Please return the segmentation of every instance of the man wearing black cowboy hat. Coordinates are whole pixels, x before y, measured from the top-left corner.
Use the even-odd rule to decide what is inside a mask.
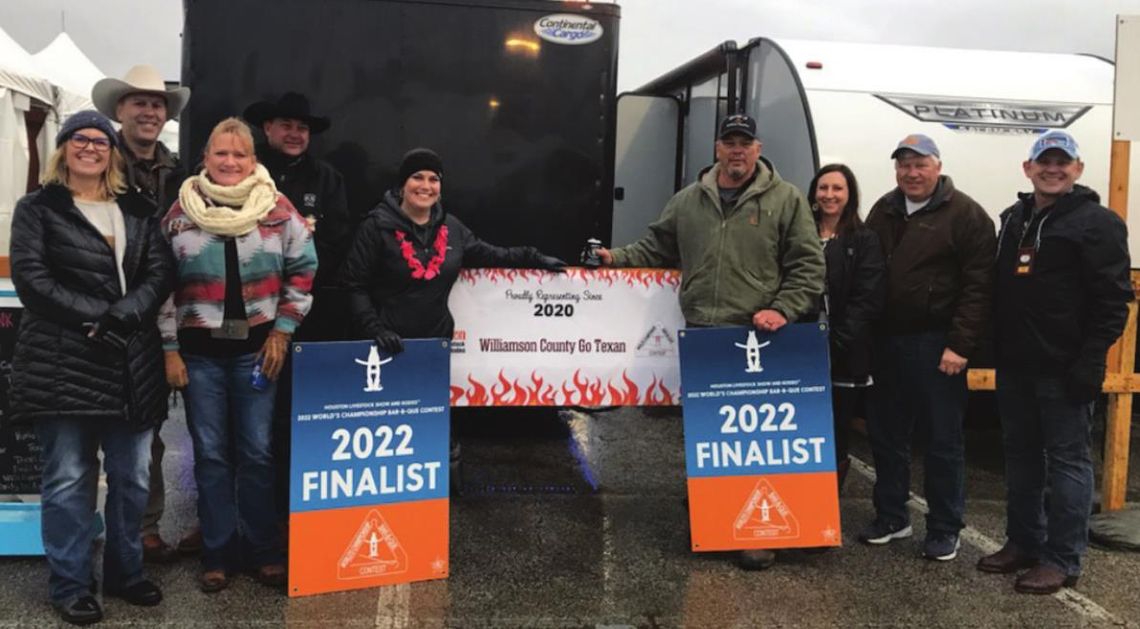
[[[310,155],[308,150],[312,134],[320,134],[330,127],[330,119],[312,114],[308,99],[302,94],[287,92],[276,101],[259,101],[246,108],[243,115],[246,121],[264,132],[268,144],[257,146],[258,159],[270,172],[278,188],[307,220],[314,231],[319,267],[313,286],[314,302],[312,310],[295,336],[296,340],[323,341],[347,338],[337,316],[347,309],[337,309],[332,302],[336,301],[328,289],[338,274],[339,266],[348,247],[351,224],[348,210],[343,176],[331,165]]]
[[[330,119],[312,114],[308,99],[302,94],[287,92],[276,101],[262,101],[251,104],[243,113],[244,120],[265,133],[267,144],[257,146],[257,158],[268,169],[278,189],[306,219],[313,230],[319,265],[312,289],[313,306],[293,338],[298,341],[331,341],[348,339],[347,296],[334,284],[351,240],[351,225],[343,176],[330,164],[314,157],[308,152],[311,135],[325,132],[330,127]],[[274,455],[277,472],[277,498],[279,514],[283,520],[287,519],[288,505],[289,426],[291,409],[291,370],[286,368],[278,382],[274,416]]]

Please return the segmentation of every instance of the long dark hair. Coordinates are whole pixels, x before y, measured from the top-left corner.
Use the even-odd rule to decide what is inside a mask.
[[[863,224],[858,215],[859,199],[858,185],[854,174],[850,168],[843,164],[828,164],[819,169],[811,181],[807,195],[808,202],[812,209],[814,219],[818,227],[822,214],[818,209],[816,203],[816,191],[819,180],[824,175],[834,172],[841,173],[846,181],[849,197],[837,223],[836,230],[836,235],[845,235]]]

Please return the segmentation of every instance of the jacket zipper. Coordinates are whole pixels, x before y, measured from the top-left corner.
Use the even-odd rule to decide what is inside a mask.
[[[719,286],[725,246],[727,223],[727,217],[722,207],[719,194],[709,190],[703,186],[700,187],[713,199],[714,205],[721,217],[720,231],[718,239],[716,270],[714,277],[714,287],[712,321],[716,321],[719,310]],[[759,196],[763,192],[750,194],[750,190],[744,190],[734,204],[734,213],[738,212],[743,203],[753,196]]]

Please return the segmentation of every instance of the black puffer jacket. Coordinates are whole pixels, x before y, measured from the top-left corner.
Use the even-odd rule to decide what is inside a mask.
[[[995,343],[998,365],[1054,375],[1066,373],[1080,358],[1102,366],[1109,346],[1120,336],[1127,318],[1127,304],[1133,299],[1126,225],[1117,215],[1099,204],[1099,196],[1089,188],[1079,185],[1044,211],[1033,216],[1034,195],[1019,194],[1019,201],[1001,214],[1000,247],[996,263],[995,318]],[[1016,271],[1020,247],[1035,249],[1029,273],[1020,276]]]
[[[833,380],[843,382],[865,383],[870,372],[872,327],[884,311],[886,294],[885,264],[879,239],[872,231],[862,225],[828,242],[825,247],[827,282],[826,294],[830,327],[831,370]]]
[[[374,336],[382,330],[389,330],[408,338],[451,338],[455,323],[448,307],[448,297],[462,267],[540,267],[540,252],[532,247],[497,247],[480,240],[456,217],[445,212],[437,203],[426,226],[415,226],[400,208],[396,195],[391,190],[362,223],[342,269],[342,282],[348,291],[356,337]],[[408,263],[403,256],[396,232],[401,232],[412,245],[416,257],[426,268],[435,252],[434,244],[440,229],[444,225],[448,228],[447,249],[438,275],[430,280],[412,278]]]
[[[45,418],[121,419],[139,430],[151,427],[166,417],[167,388],[155,313],[171,291],[173,259],[159,232],[154,204],[133,190],[118,198],[126,230],[124,270],[128,291],[122,295],[114,254],[107,242],[74,205],[69,189],[56,184],[23,197],[16,207],[12,222],[10,255],[13,283],[24,308],[17,336],[12,372],[11,415],[14,422]],[[108,312],[132,333],[126,352],[117,352],[87,337],[84,325],[98,320]]]

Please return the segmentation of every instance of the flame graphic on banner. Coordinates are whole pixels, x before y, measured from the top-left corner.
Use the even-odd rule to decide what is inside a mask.
[[[647,391],[644,405],[650,406],[653,405],[674,405],[675,403],[671,392],[666,387],[663,381],[657,379],[655,374]],[[654,395],[654,391],[655,385],[660,394],[659,396]]]
[[[488,400],[486,388],[480,383],[468,375],[467,380],[472,386],[471,391],[466,391],[463,387],[459,386],[451,385],[451,406],[484,406],[488,405]]]
[[[655,406],[676,404],[674,395],[663,380],[654,375],[644,390],[623,371],[620,380],[604,383],[599,377],[591,380],[582,376],[577,369],[570,380],[556,384],[549,384],[533,370],[528,382],[510,378],[501,370],[493,382],[488,385],[478,381],[470,373],[466,378],[471,387],[451,385],[451,406]]]
[[[568,267],[562,277],[575,282],[589,283],[598,281],[612,287],[616,283],[623,283],[631,287],[649,288],[653,286],[678,288],[680,284],[680,274],[677,270],[640,268],[628,269],[588,269],[577,267]],[[459,280],[468,284],[475,285],[481,278],[497,285],[501,283],[510,284],[536,281],[541,284],[555,278],[555,274],[535,269],[478,268],[461,270]]]

